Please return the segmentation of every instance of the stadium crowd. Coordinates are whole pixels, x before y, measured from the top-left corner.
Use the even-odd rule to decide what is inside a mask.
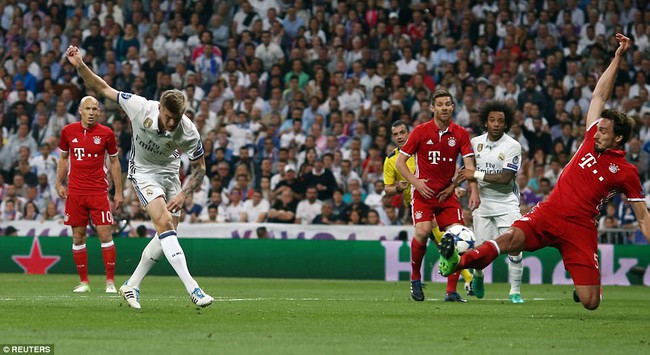
[[[637,165],[642,181],[648,181],[650,141],[650,5],[648,1],[506,0],[407,1],[389,0],[342,1],[300,0],[197,1],[143,0],[5,0],[0,3],[0,117],[2,124],[0,144],[0,220],[61,220],[64,205],[54,190],[60,131],[66,124],[77,121],[79,99],[89,93],[64,55],[69,44],[81,47],[85,62],[112,87],[156,100],[166,89],[181,89],[188,101],[186,114],[193,120],[203,139],[207,171],[204,182],[186,202],[183,219],[187,223],[265,222],[287,223],[397,225],[411,222],[399,196],[384,196],[382,161],[395,146],[391,141],[390,124],[399,119],[413,126],[430,119],[429,100],[435,89],[447,89],[456,99],[454,119],[474,136],[483,133],[477,114],[482,102],[501,99],[516,108],[516,121],[508,133],[522,144],[524,161],[517,177],[523,214],[545,198],[584,137],[584,119],[594,85],[618,46],[613,33],[625,33],[634,43],[620,71],[609,106],[636,118],[639,127],[627,146],[627,159]],[[114,129],[124,176],[132,143],[129,120],[116,104],[102,99],[102,123]],[[600,227],[634,227],[634,214],[619,195],[604,208]],[[130,184],[125,184],[125,202],[115,219],[142,220],[147,218]],[[189,167],[189,159],[183,155],[183,176]]]

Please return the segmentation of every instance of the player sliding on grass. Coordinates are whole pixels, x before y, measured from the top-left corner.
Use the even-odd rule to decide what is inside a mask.
[[[411,242],[411,294],[414,299],[425,298],[422,291],[420,270],[425,253],[434,218],[442,231],[456,224],[464,224],[462,209],[458,200],[454,193],[454,185],[451,180],[455,174],[457,157],[461,153],[465,166],[471,169],[475,168],[472,148],[467,130],[452,121],[452,114],[455,106],[451,94],[443,90],[438,90],[432,95],[430,108],[434,117],[428,122],[417,126],[409,136],[396,160],[397,171],[413,186],[412,216],[415,227],[415,235]],[[445,275],[452,279],[447,285],[445,301],[467,302],[456,291],[455,287],[460,274],[457,271]],[[469,208],[473,210],[478,207],[480,203],[477,184],[474,182],[470,184]],[[415,154],[416,176],[411,172],[406,163],[409,157]]]
[[[394,142],[397,146],[389,156],[385,159],[383,168],[384,182],[386,187],[385,192],[387,196],[391,196],[397,193],[403,193],[404,206],[410,207],[412,201],[411,194],[411,186],[397,170],[395,163],[400,150],[404,145],[408,138],[409,130],[407,125],[404,121],[398,120],[392,124],[391,131],[392,137]],[[462,269],[461,274],[465,281],[465,288],[469,296],[474,295],[471,284],[472,282],[472,276],[470,272]],[[440,241],[444,233],[439,228],[434,220],[433,225],[432,233],[437,244]],[[407,161],[407,166],[411,172],[415,172],[415,161],[414,157],[410,157]],[[425,297],[423,292],[416,292],[411,294],[415,301],[423,301]],[[449,290],[456,290],[456,280],[449,278],[447,288]],[[449,285],[450,281],[455,284]]]
[[[650,216],[647,210],[637,168],[626,161],[623,147],[632,132],[633,122],[624,113],[603,109],[611,93],[619,66],[630,44],[629,39],[621,34],[615,34],[619,44],[614,58],[599,80],[594,90],[586,118],[587,129],[583,143],[562,173],[547,201],[539,204],[529,213],[514,223],[510,229],[495,240],[487,242],[460,257],[455,249],[453,240],[444,236],[440,246],[441,259],[440,268],[441,274],[450,275],[458,268],[485,268],[501,253],[511,253],[524,250],[534,251],[550,245],[557,248],[561,253],[565,267],[570,273],[575,285],[574,300],[590,310],[598,309],[601,299],[601,288],[597,249],[597,224],[595,220],[606,201],[617,193],[625,193],[638,220],[639,228],[646,238],[650,241]]]
[[[521,217],[519,202],[519,191],[515,181],[515,177],[521,162],[521,147],[520,143],[506,134],[514,122],[514,113],[512,108],[502,102],[488,102],[481,107],[479,116],[481,124],[487,129],[487,133],[471,139],[472,147],[475,153],[476,171],[468,168],[459,171],[459,181],[471,179],[478,179],[481,204],[473,213],[473,229],[479,245],[487,240],[493,239],[507,230],[512,223]],[[509,298],[512,303],[524,303],[520,293],[520,289],[523,270],[521,251],[509,254],[509,277],[511,285]],[[473,289],[477,298],[484,298],[484,278],[483,271],[475,268],[474,273]]]
[[[179,222],[180,210],[183,206],[185,200],[201,183],[206,171],[203,148],[198,131],[190,119],[184,115],[186,102],[182,93],[177,90],[169,90],[162,93],[160,101],[149,101],[142,97],[128,93],[116,91],[86,66],[77,47],[70,45],[65,54],[89,89],[119,104],[131,121],[133,134],[133,147],[130,155],[128,176],[142,204],[151,218],[157,233],[144,250],[139,264],[131,277],[119,290],[131,308],[140,309],[139,298],[139,285],[148,272],[164,254],[167,259],[184,284],[191,299],[198,306],[208,306],[213,302],[213,298],[203,292],[188,270],[184,253],[178,241],[176,229]],[[180,160],[179,149],[185,151],[190,157],[192,170],[188,184],[181,192],[179,176]]]
[[[67,125],[62,129],[60,143],[61,154],[58,162],[56,188],[58,195],[66,200],[64,224],[72,226],[73,235],[73,256],[81,282],[73,291],[77,293],[90,292],[88,273],[88,258],[86,248],[86,231],[90,215],[100,241],[106,272],[106,293],[116,293],[114,278],[116,255],[111,229],[113,220],[107,192],[108,184],[106,179],[105,162],[106,152],[110,157],[110,170],[115,188],[114,202],[117,209],[122,203],[122,180],[120,164],[117,155],[117,146],[114,133],[110,128],[97,123],[100,111],[98,102],[94,97],[86,96],[80,102],[79,110],[81,121]],[[67,176],[67,187],[62,185]]]

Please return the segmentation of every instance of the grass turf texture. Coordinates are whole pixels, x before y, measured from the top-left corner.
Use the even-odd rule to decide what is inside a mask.
[[[486,299],[469,298],[469,304],[442,303],[444,284],[429,284],[425,291],[428,300],[416,303],[410,299],[408,282],[209,278],[197,279],[204,289],[217,300],[207,309],[198,309],[191,302],[180,281],[174,277],[147,277],[141,289],[141,312],[128,308],[120,296],[104,294],[102,276],[91,275],[93,293],[75,295],[71,291],[77,279],[71,275],[40,275],[0,274],[0,344],[54,344],[54,354],[231,354],[323,354],[342,353],[425,354],[449,352],[478,354],[529,353],[624,353],[631,354],[650,353],[650,323],[649,290],[645,287],[604,287],[604,301],[598,310],[590,312],[572,301],[571,286],[523,285],[525,305],[512,305],[507,300],[508,284],[486,285]],[[124,282],[124,277],[117,277],[118,283]]]

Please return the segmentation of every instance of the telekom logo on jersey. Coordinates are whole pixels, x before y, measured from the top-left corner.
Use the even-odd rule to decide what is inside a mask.
[[[74,154],[78,161],[81,161],[85,151],[84,148],[74,148]]]
[[[446,161],[450,161],[448,162],[454,161],[454,159],[441,157],[441,151],[428,151],[428,158],[430,161],[432,165],[438,165],[438,162],[442,160],[443,162]]]
[[[437,165],[439,160],[440,160],[440,151],[428,151],[428,158],[431,162],[431,164]]]
[[[585,165],[588,168],[590,168],[595,164],[597,163],[596,159],[591,153],[587,153],[584,157],[581,158],[581,163],[579,163],[579,166],[583,169],[585,169]]]

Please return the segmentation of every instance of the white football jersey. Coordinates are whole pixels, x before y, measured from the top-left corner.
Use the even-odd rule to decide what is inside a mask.
[[[489,174],[501,173],[504,169],[513,171],[516,174],[521,163],[521,145],[516,140],[505,134],[496,142],[489,141],[487,133],[470,140],[475,154],[476,164],[477,170]],[[519,190],[514,178],[507,184],[496,184],[483,181],[479,181],[481,203],[479,206],[478,211],[481,216],[493,216],[507,214],[515,211],[519,212]]]
[[[131,120],[133,135],[128,174],[129,178],[135,174],[171,174],[178,177],[180,165],[180,150],[186,153],[192,161],[202,158],[204,153],[200,136],[194,124],[187,116],[183,115],[181,122],[173,132],[164,132],[160,133],[158,129],[159,103],[131,93],[119,92],[117,102]]]

